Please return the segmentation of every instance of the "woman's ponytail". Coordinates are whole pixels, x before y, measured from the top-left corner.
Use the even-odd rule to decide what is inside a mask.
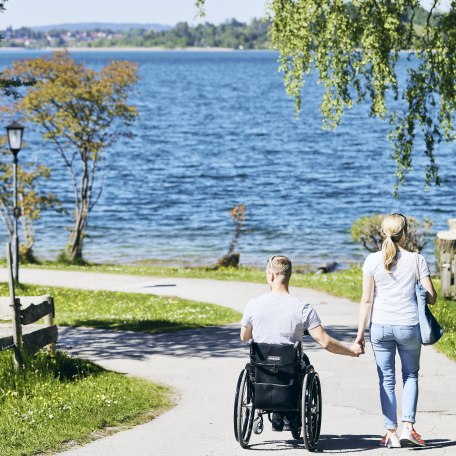
[[[404,240],[407,234],[407,219],[402,214],[390,214],[383,219],[381,229],[382,235],[384,238],[382,245],[383,258],[385,270],[390,273],[392,268],[396,264],[398,249],[397,244]]]
[[[382,244],[382,249],[384,262],[384,266],[386,271],[391,272],[391,269],[394,265],[396,261],[397,248],[391,237],[392,236],[387,236],[384,240]]]

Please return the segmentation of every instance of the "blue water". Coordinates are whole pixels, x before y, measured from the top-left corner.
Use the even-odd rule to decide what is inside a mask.
[[[319,110],[321,89],[312,79],[306,86],[300,120],[294,119],[294,102],[286,96],[274,52],[74,52],[74,57],[97,69],[112,59],[123,59],[138,62],[140,79],[130,100],[139,109],[139,117],[133,128],[134,138],[120,140],[106,155],[103,193],[90,219],[84,257],[92,261],[128,262],[151,259],[174,264],[182,261],[197,264],[214,264],[227,250],[234,229],[228,212],[235,204],[246,203],[248,218],[238,245],[242,264],[263,264],[268,255],[283,251],[298,263],[315,265],[333,259],[344,265],[361,260],[365,254],[361,247],[352,243],[349,232],[352,222],[359,217],[374,213],[398,211],[418,217],[429,217],[434,221],[433,234],[425,253],[432,261],[434,232],[447,228],[447,219],[455,216],[456,156],[453,145],[440,145],[437,154],[443,185],[423,191],[425,158],[421,147],[416,153],[413,172],[398,201],[392,196],[395,164],[390,157],[391,147],[385,137],[389,126],[378,120],[368,119],[368,105],[357,106],[347,113],[341,126],[334,132],[322,131]],[[53,167],[55,173],[44,187],[53,189],[71,213],[72,188],[62,162],[49,143],[44,142],[32,126],[25,131],[27,146],[20,153],[20,160],[30,159]],[[43,258],[53,259],[66,243],[70,217],[47,210],[36,225],[36,253]],[[0,52],[0,66],[4,67],[17,58],[36,57],[40,52]],[[5,230],[0,226],[0,243],[6,240]],[[404,74],[406,62],[403,58],[398,72]]]

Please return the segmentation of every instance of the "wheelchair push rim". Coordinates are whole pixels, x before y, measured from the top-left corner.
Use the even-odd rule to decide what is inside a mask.
[[[234,433],[236,439],[243,448],[247,446],[251,436],[253,425],[253,420],[255,412],[252,401],[251,388],[249,376],[247,370],[245,369],[240,373],[236,389],[234,408]]]
[[[322,412],[322,407],[321,386],[318,374],[312,369],[305,374],[303,382],[301,403],[302,423],[302,429],[304,444],[308,451],[315,451],[320,435]]]

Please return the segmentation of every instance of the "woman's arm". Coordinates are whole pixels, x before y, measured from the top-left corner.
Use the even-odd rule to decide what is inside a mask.
[[[363,348],[365,344],[364,339],[364,333],[369,321],[371,311],[373,294],[374,294],[374,288],[375,286],[373,277],[367,274],[363,274],[363,279],[362,296],[360,306],[358,328],[357,339],[356,337],[355,343],[360,343]]]
[[[437,297],[436,291],[435,290],[430,276],[428,276],[421,278],[420,281],[422,285],[426,290],[427,291],[426,298],[426,302],[432,305],[435,304]]]

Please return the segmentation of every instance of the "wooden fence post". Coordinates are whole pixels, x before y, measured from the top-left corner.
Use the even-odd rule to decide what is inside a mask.
[[[448,231],[439,231],[437,234],[437,239],[438,255],[440,263],[438,266],[440,270],[441,282],[441,292],[444,297],[449,297],[456,298],[456,219],[448,219],[449,229]]]
[[[12,260],[11,245],[8,241],[6,248],[6,253],[8,270],[9,282],[10,305],[13,309],[12,322],[13,334],[14,352],[15,364],[17,370],[22,366],[22,334],[20,304],[20,300],[15,297]]]
[[[53,320],[55,315],[54,300],[52,296],[47,296],[48,301],[52,306],[53,311],[47,315],[43,317],[44,323],[46,327],[52,326],[54,324]],[[50,353],[54,356],[56,355],[56,344],[57,343],[53,342],[47,346],[48,349]]]

